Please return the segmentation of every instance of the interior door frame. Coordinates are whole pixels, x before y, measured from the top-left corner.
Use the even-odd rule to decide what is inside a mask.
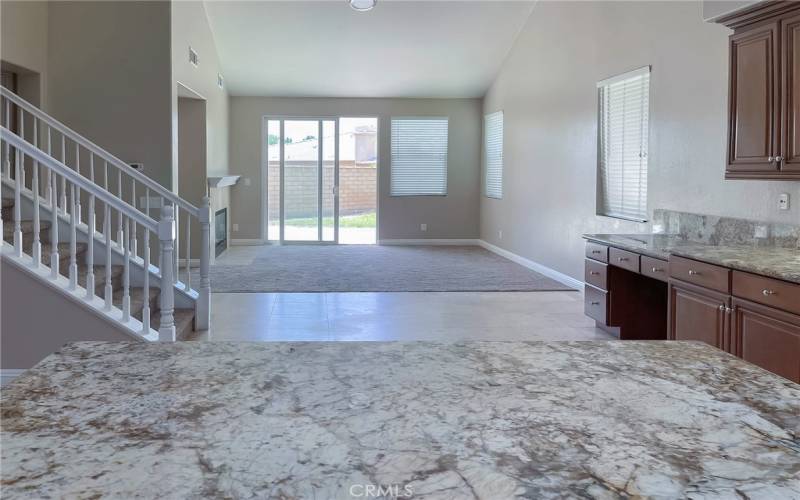
[[[339,116],[305,116],[283,115],[266,115],[262,117],[261,138],[262,145],[261,202],[261,240],[269,244],[292,245],[337,245],[339,238]],[[317,240],[286,240],[285,235],[285,214],[284,210],[285,198],[285,171],[284,148],[285,122],[286,121],[318,121],[318,155],[317,159],[318,171],[317,194],[318,198],[317,213]],[[279,240],[268,240],[269,168],[268,141],[268,121],[279,121],[280,132],[279,137],[280,184],[279,223]],[[323,135],[325,121],[334,121],[334,143],[333,212],[334,238],[330,241],[324,241],[323,236],[324,229],[323,218],[323,174],[324,170],[323,149],[324,140]]]

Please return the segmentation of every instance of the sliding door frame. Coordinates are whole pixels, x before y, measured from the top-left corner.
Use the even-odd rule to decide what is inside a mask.
[[[304,116],[282,115],[265,115],[262,119],[261,135],[260,140],[262,144],[262,167],[260,188],[261,194],[261,240],[269,244],[292,245],[296,244],[317,245],[337,245],[339,238],[339,116]],[[285,235],[285,160],[284,149],[285,121],[302,121],[311,122],[316,121],[318,125],[317,188],[317,240],[286,240]],[[279,139],[280,182],[279,225],[279,240],[269,240],[269,222],[268,218],[269,194],[269,173],[268,129],[270,121],[279,121],[280,134]],[[333,140],[334,150],[333,201],[333,213],[334,235],[333,240],[327,241],[323,239],[324,228],[323,217],[323,175],[324,171],[323,146],[324,140],[323,136],[324,122],[334,122],[334,133]]]

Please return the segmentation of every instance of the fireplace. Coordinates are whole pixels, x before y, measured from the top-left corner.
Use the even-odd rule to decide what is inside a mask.
[[[215,222],[214,226],[215,230],[214,232],[215,236],[215,256],[218,256],[227,249],[227,208],[223,208],[215,213]]]

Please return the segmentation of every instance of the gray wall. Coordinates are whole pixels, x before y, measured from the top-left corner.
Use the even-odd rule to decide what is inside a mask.
[[[501,109],[505,111],[504,178],[504,199],[496,200],[481,197],[481,235],[484,240],[581,280],[583,273],[583,242],[579,235],[589,232],[647,232],[647,225],[595,216],[597,81],[650,63],[651,67],[651,122],[648,209],[660,208],[789,223],[800,223],[800,182],[724,181],[725,162],[728,28],[702,22],[701,2],[539,2],[483,102],[486,113]],[[792,209],[786,213],[777,210],[777,196],[782,192],[792,193]]]
[[[251,185],[246,187],[242,181],[232,188],[232,223],[239,223],[239,231],[231,234],[234,239],[260,239],[261,217],[261,135],[262,117],[266,115],[312,116],[379,116],[379,207],[379,239],[458,238],[476,238],[479,233],[479,191],[481,112],[481,101],[477,99],[380,99],[232,97],[230,101],[230,144],[231,172],[250,179]],[[444,197],[390,197],[390,120],[391,116],[449,116],[448,195]],[[428,224],[427,232],[420,231],[420,223]]]
[[[36,363],[68,342],[92,340],[99,341],[133,341],[132,337],[115,329],[112,322],[104,320],[88,309],[74,304],[73,299],[51,288],[46,284],[29,276],[23,271],[3,260],[0,272],[2,276],[0,283],[0,329],[3,333],[0,337],[0,366],[4,369],[23,369],[32,367]]]
[[[59,2],[49,2],[50,21],[48,36],[48,100],[50,112],[57,118],[125,161],[144,163],[146,174],[166,187],[171,183],[170,86],[170,44],[170,4],[166,2]]]
[[[47,42],[48,16],[48,6],[47,2],[17,1],[1,1],[0,6],[0,54],[4,67],[14,71],[19,75],[18,92],[22,97],[36,105],[43,106],[46,102]]]

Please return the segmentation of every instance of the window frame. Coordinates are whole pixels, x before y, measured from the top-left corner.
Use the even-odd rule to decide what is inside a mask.
[[[390,197],[446,197],[448,194],[448,189],[449,163],[450,159],[449,150],[450,135],[449,126],[449,116],[390,116],[389,133],[390,138],[389,153],[389,157],[390,169],[389,173],[390,179]],[[394,189],[395,159],[393,151],[394,141],[394,122],[403,120],[428,121],[444,121],[446,125],[446,135],[445,152],[443,192],[439,193],[395,193]]]
[[[597,155],[596,178],[596,215],[635,222],[647,222],[649,213],[648,207],[649,197],[649,150],[651,119],[651,105],[650,93],[652,69],[650,64],[609,78],[597,83]],[[622,213],[615,213],[608,209],[609,205],[605,187],[607,183],[606,178],[607,169],[604,164],[604,150],[603,135],[604,131],[603,98],[603,89],[613,84],[643,76],[647,76],[647,102],[644,109],[647,115],[640,119],[647,119],[647,125],[639,130],[643,137],[639,144],[640,152],[640,157],[643,161],[644,177],[644,206],[640,206],[641,212],[633,216]],[[640,161],[639,174],[641,192],[642,166]],[[624,203],[624,192],[619,202]]]
[[[484,115],[483,138],[484,185],[483,194],[486,198],[499,200],[503,199],[504,191],[504,111],[503,109]],[[489,192],[489,174],[490,176],[489,165],[488,130],[489,119],[499,115],[500,121],[500,140],[499,163],[499,194]]]

